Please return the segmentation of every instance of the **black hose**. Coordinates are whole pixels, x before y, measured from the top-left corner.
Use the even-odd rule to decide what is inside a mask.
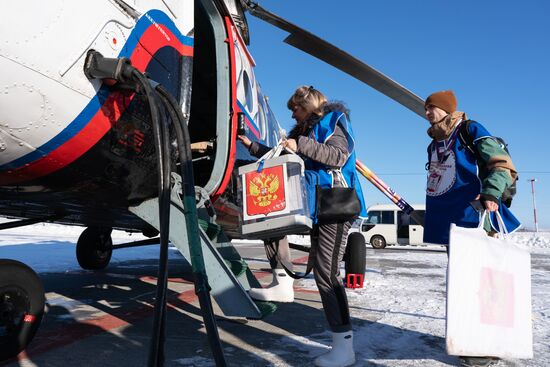
[[[211,349],[217,366],[221,367],[227,365],[221,343],[210,297],[208,281],[202,254],[197,216],[191,151],[190,147],[191,143],[186,120],[177,101],[162,85],[158,85],[156,89],[159,93],[168,110],[174,124],[180,161],[180,173],[182,180],[184,207],[186,214],[186,223],[191,255],[191,261],[195,282],[195,291],[198,297]]]
[[[149,367],[164,366],[165,325],[166,321],[166,301],[168,270],[167,264],[168,258],[169,227],[170,219],[170,181],[171,169],[170,136],[166,118],[160,119],[161,111],[158,107],[159,103],[157,94],[146,77],[139,70],[132,66],[128,59],[120,58],[106,58],[95,50],[90,50],[87,55],[84,67],[84,74],[91,79],[113,79],[124,85],[136,83],[128,86],[134,88],[138,86],[144,91],[148,102],[152,123],[154,142],[158,160],[159,219],[160,241],[160,250],[156,300],[153,325],[148,362]],[[182,170],[182,179],[190,180],[190,184],[193,191],[189,191],[189,181],[185,186],[185,209],[193,211],[191,218],[197,218],[191,162],[189,131],[181,132],[181,126],[185,125],[183,117],[177,103],[167,102],[167,96],[172,97],[166,92],[162,100],[167,106],[162,112],[168,111],[180,143],[180,159],[186,170]],[[195,286],[197,293],[201,295],[206,293],[198,290],[208,287],[203,262],[202,266]],[[192,232],[198,238],[198,224],[196,220],[186,220],[189,232],[191,227],[196,226]],[[198,247],[198,256],[202,262],[201,246],[199,238]],[[213,315],[210,303],[209,314],[213,320]],[[186,200],[191,194],[192,204]],[[182,147],[186,149],[182,156]],[[194,263],[192,250],[192,263]],[[205,322],[209,328],[205,316]],[[201,285],[198,289],[197,284]]]
[[[160,244],[159,264],[157,286],[155,310],[148,362],[148,366],[155,367],[164,365],[165,326],[166,320],[166,299],[168,272],[167,263],[168,253],[170,206],[170,162],[168,130],[165,123],[160,120],[160,112],[157,106],[158,101],[155,92],[151,86],[148,79],[138,70],[134,69],[131,76],[136,80],[142,88],[147,98],[151,116],[153,133],[158,159],[159,216]]]

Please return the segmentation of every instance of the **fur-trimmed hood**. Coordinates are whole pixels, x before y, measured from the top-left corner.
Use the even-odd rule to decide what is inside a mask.
[[[332,112],[340,112],[345,114],[347,119],[349,120],[349,117],[350,111],[347,107],[344,102],[338,101],[333,101],[327,103],[324,108],[325,114]]]

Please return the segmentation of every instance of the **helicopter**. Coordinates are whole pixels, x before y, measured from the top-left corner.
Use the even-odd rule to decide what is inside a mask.
[[[209,265],[201,250],[198,220],[200,215],[220,226],[229,237],[239,236],[241,208],[238,197],[237,167],[255,160],[236,139],[241,134],[268,146],[275,146],[280,138],[280,126],[254,73],[255,62],[247,47],[250,38],[245,12],[289,33],[286,43],[328,63],[371,86],[419,115],[424,116],[423,100],[381,73],[334,46],[250,1],[228,0],[117,0],[86,3],[56,0],[47,2],[33,2],[31,13],[26,2],[13,2],[3,7],[5,21],[0,24],[1,34],[10,36],[0,48],[0,66],[3,91],[0,95],[0,216],[18,220],[0,225],[1,229],[41,222],[49,222],[86,227],[77,241],[77,260],[84,269],[97,270],[108,266],[114,247],[110,235],[113,229],[142,233],[161,243],[159,278],[149,365],[162,365],[162,332],[165,316],[166,254],[170,233],[170,206],[173,200],[174,173],[179,173],[180,208],[185,207],[186,232],[193,262],[196,287],[217,366],[225,363],[212,311],[205,266]],[[36,274],[24,264],[3,258],[0,262],[0,330],[1,360],[14,356],[32,340],[44,311],[44,294]],[[158,218],[151,220],[132,209],[153,200],[153,208],[147,214]]]

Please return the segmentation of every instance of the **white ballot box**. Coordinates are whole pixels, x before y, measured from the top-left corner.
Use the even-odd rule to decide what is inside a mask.
[[[290,154],[259,161],[239,168],[242,187],[243,219],[241,230],[243,237],[260,239],[273,238],[290,234],[299,234],[309,231],[313,225],[309,213],[308,195],[304,173],[304,163],[299,156]]]

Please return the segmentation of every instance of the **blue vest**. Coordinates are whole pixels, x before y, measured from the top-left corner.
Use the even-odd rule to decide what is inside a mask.
[[[424,242],[442,244],[449,244],[450,223],[454,223],[461,227],[474,228],[478,226],[481,215],[469,204],[481,193],[481,182],[478,176],[478,169],[475,156],[469,152],[462,145],[457,135],[459,129],[457,125],[449,138],[444,141],[432,142],[428,148],[429,169],[426,192],[426,208],[424,232]],[[519,222],[505,205],[499,202],[499,211],[503,219],[508,232],[512,232],[520,226]],[[472,121],[469,127],[469,131],[474,141],[492,136],[479,122]],[[498,226],[494,212],[490,217],[493,228],[498,231]]]
[[[329,112],[316,124],[313,127],[309,137],[320,143],[325,143],[334,133],[337,123],[342,128],[347,137],[349,158],[340,171],[347,186],[355,188],[361,204],[361,211],[360,216],[366,216],[366,207],[361,187],[356,169],[356,156],[354,148],[354,135],[351,126],[343,112]],[[319,185],[324,188],[329,188],[333,186],[334,174],[339,174],[334,170],[330,170],[323,164],[304,157],[306,180],[308,184],[310,211],[311,217],[314,223],[317,223],[315,209],[316,209],[315,186]]]

